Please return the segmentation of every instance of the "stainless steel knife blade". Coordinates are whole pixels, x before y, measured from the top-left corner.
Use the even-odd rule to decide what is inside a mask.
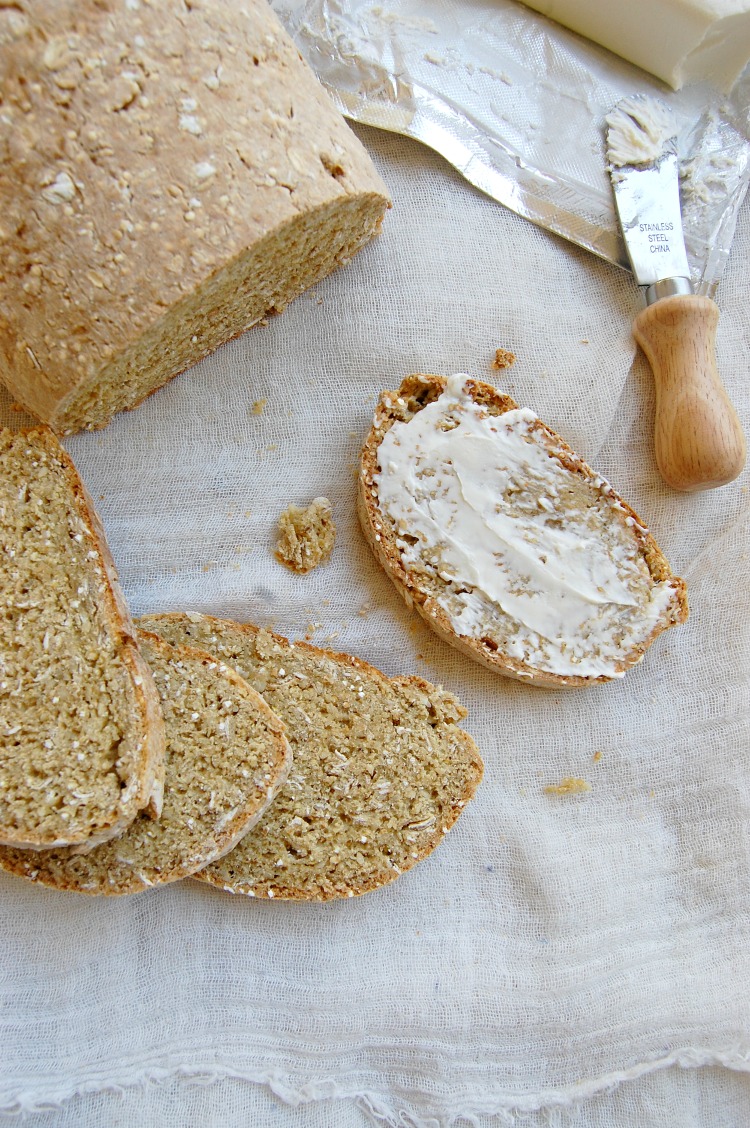
[[[677,127],[668,109],[652,99],[636,96],[622,100],[608,118],[607,153],[616,206],[630,264],[638,284],[647,289],[646,301],[678,293],[693,293],[682,228],[676,139]],[[657,291],[648,292],[649,287],[658,287]]]

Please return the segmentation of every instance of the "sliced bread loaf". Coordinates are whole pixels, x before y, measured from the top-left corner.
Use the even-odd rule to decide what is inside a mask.
[[[443,639],[492,670],[544,686],[585,686],[623,676],[663,630],[685,620],[688,613],[684,581],[673,575],[662,552],[635,512],[544,423],[487,384],[461,374],[448,379],[420,374],[406,378],[397,392],[383,392],[362,452],[358,495],[361,524],[377,558],[402,595]]]
[[[3,93],[0,139],[4,165],[0,196],[4,232],[0,274],[0,377],[20,403],[60,433],[104,425],[116,411],[133,406],[174,376],[269,314],[281,311],[295,296],[345,262],[377,233],[388,204],[387,192],[365,150],[336,109],[265,0],[184,2],[180,0],[104,3],[99,0],[25,0],[22,5],[0,3],[0,83]]]
[[[83,850],[120,833],[150,801],[158,812],[164,771],[164,730],[156,686],[140,651],[95,510],[69,457],[48,428],[21,433],[0,432],[0,720],[0,842],[36,849],[76,844]]]
[[[143,624],[171,641],[200,646],[237,669],[263,696],[285,723],[294,758],[291,775],[261,822],[231,852],[196,876],[230,892],[270,898],[320,901],[357,895],[386,884],[430,853],[439,844],[477,788],[483,767],[472,739],[456,725],[466,712],[450,694],[417,677],[389,678],[359,659],[287,640],[258,628],[199,615],[145,616]]]
[[[190,875],[231,848],[260,817],[286,777],[291,759],[282,723],[253,689],[230,669],[207,654],[189,647],[174,647],[154,635],[141,632],[140,641],[159,690],[166,724],[167,749],[164,805],[158,821],[142,814],[118,837],[83,855],[68,850],[26,851],[0,846],[0,868],[54,888],[91,894],[131,894]]]

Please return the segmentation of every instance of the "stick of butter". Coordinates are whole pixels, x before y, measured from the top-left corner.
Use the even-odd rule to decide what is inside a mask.
[[[750,0],[626,0],[617,4],[606,0],[525,0],[529,7],[603,46],[661,79],[676,90],[689,83],[707,81],[726,93],[750,60]]]

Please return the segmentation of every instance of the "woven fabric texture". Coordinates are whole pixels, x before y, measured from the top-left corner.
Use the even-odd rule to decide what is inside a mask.
[[[106,1093],[159,1079],[175,1100],[131,1096],[131,1124],[209,1124],[208,1095],[223,1085],[228,1108],[249,1111],[241,1080],[259,1082],[252,1123],[300,1123],[293,1108],[320,1100],[312,1124],[480,1125],[587,1106],[593,1118],[609,1090],[630,1078],[606,1124],[639,1123],[638,1077],[657,1105],[666,1075],[676,1076],[696,1126],[704,1123],[693,1080],[667,1064],[749,1069],[750,891],[748,475],[722,490],[680,496],[662,485],[652,457],[652,378],[629,333],[640,302],[632,279],[483,198],[436,156],[412,142],[362,128],[359,132],[394,195],[382,235],[351,264],[103,430],[64,441],[98,506],[132,611],[187,610],[230,616],[363,657],[390,675],[418,673],[456,693],[487,767],[480,790],[438,852],[396,882],[362,898],[324,905],[259,904],[187,881],[130,898],[96,899],[40,889],[0,876],[0,1111],[39,1110],[39,1125],[120,1123]],[[691,619],[662,637],[623,681],[583,691],[545,691],[501,679],[453,651],[407,609],[373,559],[357,524],[354,505],[356,460],[379,392],[419,370],[443,374],[464,371],[495,383],[558,430],[640,513],[690,592]],[[750,208],[745,207],[722,288],[719,364],[746,426],[750,420],[750,383],[747,378]],[[339,534],[331,562],[302,577],[285,570],[272,555],[281,510],[320,495],[330,497]],[[592,790],[570,797],[544,791],[568,776],[583,777]],[[720,1097],[729,1117],[747,1091],[735,1076]],[[500,346],[517,355],[511,369],[491,368]],[[3,420],[15,428],[25,421],[4,398]]]

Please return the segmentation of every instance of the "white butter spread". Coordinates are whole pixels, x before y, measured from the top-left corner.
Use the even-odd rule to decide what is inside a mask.
[[[622,100],[606,118],[608,127],[607,138],[607,160],[614,167],[657,163],[664,153],[668,142],[678,134],[677,124],[669,107],[659,100],[648,96],[635,95]]]
[[[750,0],[626,0],[618,4],[610,0],[525,0],[528,6],[607,48],[625,59],[662,79],[676,90],[689,83],[705,81],[725,92],[731,88],[750,59]]]
[[[380,509],[393,524],[404,566],[418,575],[448,617],[457,634],[494,643],[499,651],[539,669],[561,675],[620,676],[617,666],[630,651],[647,640],[673,598],[670,582],[654,582],[639,551],[633,523],[602,478],[591,481],[568,469],[539,439],[533,412],[522,408],[494,416],[473,401],[465,388],[466,375],[451,376],[444,393],[405,422],[394,422],[378,447],[379,474],[375,477]]]

